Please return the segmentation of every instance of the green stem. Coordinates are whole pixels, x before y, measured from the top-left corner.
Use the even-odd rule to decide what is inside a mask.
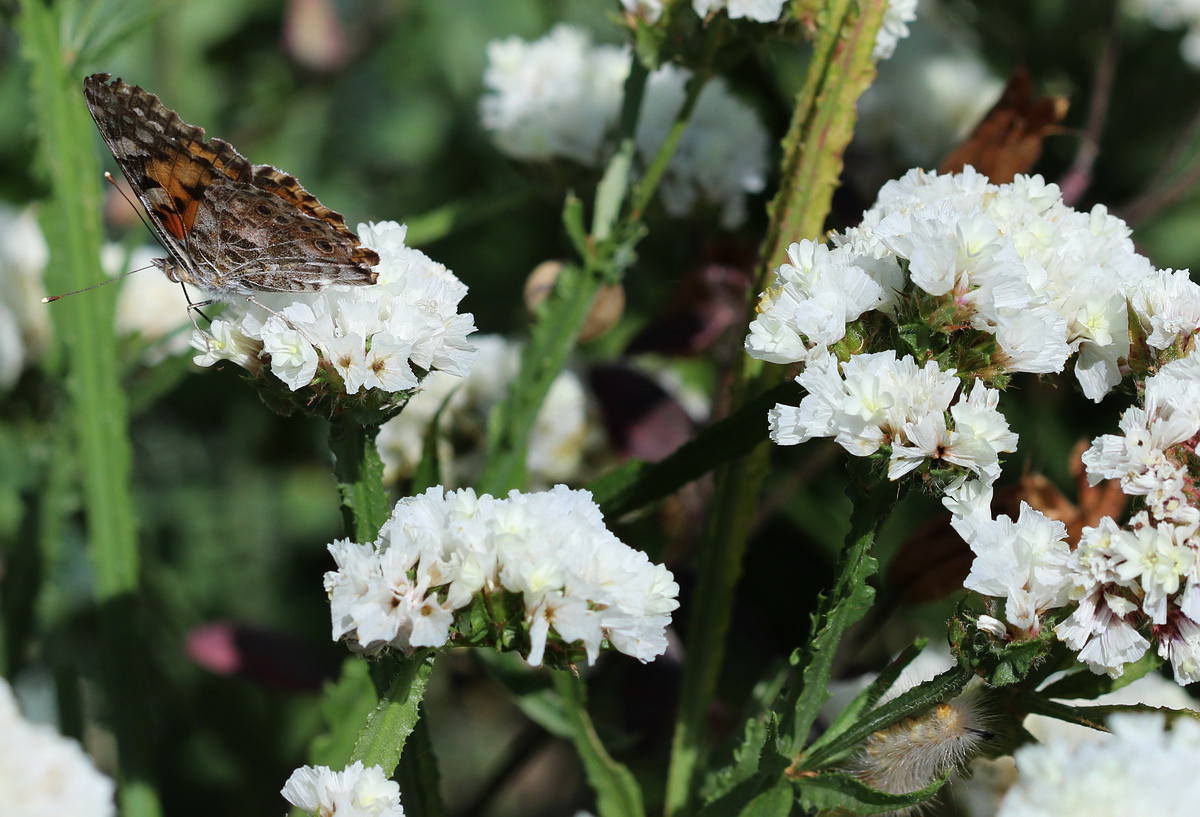
[[[784,145],[785,152],[780,190],[770,208],[771,217],[755,294],[765,286],[784,246],[803,237],[819,236],[842,168],[842,155],[852,135],[857,99],[875,76],[870,53],[888,0],[830,0],[818,20],[820,26],[806,84],[797,98],[797,105]],[[759,443],[741,460],[719,469],[700,558],[696,597],[704,601],[693,610],[686,643],[687,653],[668,776],[665,813],[670,817],[692,814],[705,745],[706,714],[714,694],[723,658],[733,596],[769,462],[769,446]],[[731,412],[784,379],[786,368],[742,361],[732,389]]]
[[[431,651],[417,651],[412,656],[402,657],[396,662],[398,666],[389,688],[380,698],[378,705],[368,717],[348,762],[362,761],[366,765],[380,765],[390,776],[398,764],[406,741],[413,732],[420,717],[420,707],[432,669],[435,654]],[[433,790],[437,790],[435,777]]]
[[[388,493],[383,484],[383,465],[376,443],[379,426],[363,426],[341,415],[331,418],[329,430],[329,446],[335,458],[335,473],[341,498],[341,508],[346,535],[361,543],[373,542],[390,513]]]
[[[684,101],[672,124],[664,141],[642,177],[634,187],[632,197],[630,221],[640,220],[678,147],[700,96],[710,77],[704,73],[695,73],[687,82]]]
[[[125,817],[154,817],[162,812],[153,782],[153,759],[144,640],[136,627],[140,570],[131,489],[131,459],[126,398],[119,379],[120,368],[113,328],[113,293],[90,293],[50,307],[69,369],[67,383],[82,474],[89,541],[88,552],[99,615],[105,691],[119,750],[119,805]],[[45,279],[52,291],[72,291],[104,279],[98,262],[101,248],[99,171],[91,125],[82,100],[80,74],[60,38],[70,34],[64,20],[41,0],[22,0],[18,26],[31,73],[41,136],[42,164],[49,172],[52,197],[43,225],[52,252]]]

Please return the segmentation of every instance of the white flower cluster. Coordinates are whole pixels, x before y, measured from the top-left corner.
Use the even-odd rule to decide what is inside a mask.
[[[1184,286],[1168,273],[1159,273],[1134,249],[1127,225],[1098,205],[1086,214],[1063,205],[1058,187],[1037,176],[1018,176],[1011,184],[995,185],[969,167],[962,174],[942,175],[915,170],[885,186],[859,226],[831,236],[836,248],[825,253],[802,244],[788,253],[792,263],[780,267],[774,284],[763,296],[745,345],[752,357],[777,362],[799,362],[843,338],[848,324],[872,309],[891,315],[916,296],[938,298],[954,322],[994,336],[998,351],[991,363],[1006,372],[1057,373],[1076,354],[1075,373],[1086,396],[1098,402],[1121,378],[1119,362],[1130,350],[1127,301],[1164,311],[1161,317],[1142,311],[1139,316],[1166,326],[1163,341],[1182,316],[1194,313],[1198,300],[1193,293],[1186,304],[1170,301],[1170,289]]]
[[[381,426],[377,442],[384,463],[386,483],[411,475],[422,456],[425,439],[436,416],[441,411],[438,447],[442,479],[445,484],[466,484],[480,468],[488,416],[506,393],[519,368],[520,346],[498,335],[473,336],[473,340],[479,351],[475,365],[465,379],[440,372],[431,373],[401,413]],[[594,428],[589,421],[587,393],[577,374],[565,369],[555,379],[535,419],[525,465],[533,484],[547,486],[577,478],[586,450],[595,442]]]
[[[480,101],[481,121],[501,151],[516,159],[531,161],[570,160],[589,167],[600,167],[616,148],[612,138],[619,115],[632,54],[625,48],[592,45],[589,33],[562,23],[541,39],[531,43],[514,37],[488,44],[489,64],[483,81],[488,91]],[[765,189],[768,135],[755,111],[732,94],[724,81],[717,77],[706,84],[660,188],[665,209],[674,216],[685,216],[699,203],[720,207],[722,226],[734,228],[745,218],[745,196]],[[652,74],[648,81],[635,138],[640,160],[648,163],[656,154],[683,103],[685,86],[691,75],[686,69],[667,65]]]
[[[237,299],[211,323],[208,333],[194,333],[191,345],[202,353],[193,359],[203,367],[228,359],[256,374],[265,366],[293,392],[312,384],[319,374],[337,374],[346,395],[373,390],[390,395],[416,389],[425,373],[434,369],[461,376],[469,371],[475,352],[466,335],[474,331],[473,316],[456,312],[466,288],[448,269],[404,244],[406,229],[392,221],[358,226],[362,242],[379,253],[378,282],[371,286],[332,286],[315,293],[257,293],[256,299],[276,314]]]
[[[1189,471],[1200,430],[1200,359],[1189,357],[1167,363],[1145,383],[1142,406],[1128,409],[1120,422],[1124,436],[1105,435],[1096,439],[1083,457],[1090,483],[1119,478],[1125,493],[1142,498],[1143,508],[1123,527],[1107,517],[1085,530],[1074,548],[1066,540],[1065,526],[1024,505],[1017,523],[1004,516],[990,519],[990,492],[965,484],[948,503],[955,514],[952,523],[977,555],[965,586],[980,593],[1006,599],[1005,619],[1022,634],[1037,634],[1044,613],[1077,601],[1072,613],[1054,631],[1093,672],[1121,676],[1125,664],[1140,659],[1155,641],[1159,655],[1170,662],[1180,684],[1200,681],[1200,520],[1194,476]]]
[[[816,437],[832,437],[853,456],[871,456],[885,444],[891,447],[888,477],[894,481],[930,460],[960,466],[990,484],[1000,475],[999,453],[1015,451],[1017,438],[997,408],[999,393],[977,381],[968,394],[959,395],[961,385],[953,370],[942,371],[933,360],[920,369],[910,355],[898,359],[894,351],[855,355],[842,365],[830,354],[814,355],[796,381],[808,391],[798,408],[780,403],[769,414],[771,439],[782,446],[801,443]],[[947,412],[953,423],[948,427]]]
[[[77,742],[62,736],[49,726],[28,721],[21,716],[9,684],[0,678],[0,797],[5,815],[71,815],[75,817],[111,817],[116,814],[113,781],[99,771]]]
[[[1114,733],[1106,740],[1075,745],[1063,740],[1025,746],[1014,753],[1019,777],[1000,805],[998,817],[1061,817],[1065,815],[1157,815],[1177,817],[1193,814],[1200,799],[1200,779],[1194,772],[1200,762],[1200,725],[1186,717],[1177,719],[1171,731],[1165,731],[1165,717],[1155,714],[1113,714],[1109,724]]]
[[[507,614],[523,621],[528,630],[528,663],[541,665],[551,631],[565,644],[581,646],[592,663],[605,640],[614,648],[647,663],[666,649],[665,629],[677,604],[678,587],[666,567],[652,564],[644,554],[621,543],[607,528],[589,493],[558,486],[547,492],[525,494],[515,491],[502,500],[467,489],[449,493],[439,486],[399,502],[373,545],[340,540],[329,546],[339,568],[326,574],[324,583],[331,601],[334,640],[345,637],[353,649],[370,652],[389,646],[402,650],[446,645],[456,614],[479,599],[520,605]]]
[[[388,779],[380,765],[365,767],[361,761],[357,761],[340,772],[335,772],[324,766],[305,766],[294,771],[281,790],[281,795],[293,806],[318,817],[404,817],[398,783]]]
[[[1181,57],[1193,68],[1200,68],[1200,3],[1195,0],[1124,0],[1125,10],[1130,14],[1146,18],[1157,27],[1169,30],[1187,28],[1186,34],[1180,44]]]

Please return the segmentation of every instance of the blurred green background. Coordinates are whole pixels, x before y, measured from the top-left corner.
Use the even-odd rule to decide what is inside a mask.
[[[481,330],[519,336],[526,321],[520,288],[535,264],[570,254],[559,221],[566,179],[583,194],[594,181],[579,173],[522,167],[500,156],[480,128],[477,113],[488,40],[513,35],[536,39],[562,19],[589,27],[600,42],[621,42],[615,2],[536,0],[428,0],[424,2],[200,0],[171,3],[76,3],[78,15],[117,41],[77,73],[110,72],[155,93],[188,122],[229,141],[250,160],[286,169],[349,222],[390,219],[411,223],[411,242],[453,270],[471,289],[463,305]],[[219,371],[194,369],[184,355],[147,367],[131,342],[124,377],[133,406],[134,485],[148,607],[145,648],[152,655],[155,728],[164,804],[170,815],[281,813],[280,788],[319,725],[314,684],[337,666],[345,650],[331,642],[321,574],[332,566],[323,545],[342,534],[322,422],[270,415],[231,364]],[[97,674],[83,528],[62,384],[35,364],[0,398],[0,533],[6,669],[24,695],[105,761],[107,730],[53,700],[54,682],[88,688]],[[753,685],[805,636],[812,593],[824,586],[846,522],[839,455],[816,445],[777,453],[778,469],[746,567],[717,725],[735,727]],[[525,721],[468,656],[442,661],[427,706],[451,814],[561,815],[590,803],[571,752]],[[1176,143],[1178,159],[1163,183],[1184,178],[1194,156],[1200,75],[1178,57],[1181,34],[1117,15],[1118,61],[1093,180],[1077,207],[1103,202],[1116,212],[1141,196]],[[945,4],[1000,80],[1024,65],[1041,92],[1066,95],[1072,104],[1061,134],[1050,137],[1038,170],[1054,181],[1068,169],[1078,152],[1112,9],[1093,0],[987,0]],[[737,235],[721,234],[711,222],[670,220],[657,209],[626,287],[629,305],[617,330],[580,351],[580,364],[617,359],[629,337],[654,324],[693,266],[712,262],[719,248],[750,259],[766,224],[762,196]],[[600,663],[593,702],[615,753],[647,781],[656,779],[664,761],[678,664],[670,655],[646,668],[619,657]],[[1045,471],[1071,494],[1067,453],[1077,439],[1111,429],[1112,411],[1099,414],[1069,390],[1026,379],[1011,393],[1009,414],[1023,450],[1009,460],[1010,479],[1025,469]],[[19,208],[45,196],[44,176],[35,164],[37,105],[13,28],[0,31],[0,199]],[[756,108],[777,142],[788,122],[790,99],[803,77],[807,49],[794,39],[766,36],[748,49],[729,79]],[[613,524],[621,538],[669,562],[685,589],[676,630],[687,617],[690,553],[703,503],[691,497],[664,511]],[[1135,239],[1159,267],[1192,267],[1200,262],[1199,198],[1189,191],[1147,214],[1136,225]],[[852,146],[834,219],[850,220],[870,202],[880,182],[908,168],[875,141]],[[188,658],[188,635],[221,621],[262,664],[251,672],[219,675]],[[863,638],[849,666],[866,669],[921,629],[938,640],[947,610],[945,604],[894,613],[882,637]],[[680,370],[695,386],[715,392],[745,330],[735,326]],[[884,560],[937,506],[911,502],[888,527],[882,549]],[[136,225],[110,228],[110,238],[143,245],[151,238]],[[3,2],[4,20],[12,21],[16,4]],[[97,134],[94,147],[116,171]]]

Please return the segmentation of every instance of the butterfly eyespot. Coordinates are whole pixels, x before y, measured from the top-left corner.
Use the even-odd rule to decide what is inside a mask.
[[[306,224],[302,224],[297,227],[302,233],[310,234],[314,232],[314,228],[310,225]]]
[[[323,252],[333,252],[333,247],[332,243],[324,239],[320,239],[314,242],[314,246],[319,250]]]
[[[274,219],[275,223],[283,225],[287,223],[288,219],[284,214],[277,214]]]
[[[258,214],[264,216],[271,216],[271,208],[264,203],[260,203],[256,205],[255,209]]]

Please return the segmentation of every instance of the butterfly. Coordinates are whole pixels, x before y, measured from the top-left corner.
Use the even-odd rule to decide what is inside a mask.
[[[94,122],[147,213],[154,230],[171,256],[152,261],[172,281],[191,284],[207,292],[212,299],[192,308],[242,295],[255,304],[252,292],[310,292],[335,284],[368,285],[376,282],[379,256],[346,227],[343,217],[320,203],[291,176],[269,165],[252,165],[229,144],[219,139],[204,140],[204,129],[187,124],[154,95],[102,72],[84,79],[85,98]]]

